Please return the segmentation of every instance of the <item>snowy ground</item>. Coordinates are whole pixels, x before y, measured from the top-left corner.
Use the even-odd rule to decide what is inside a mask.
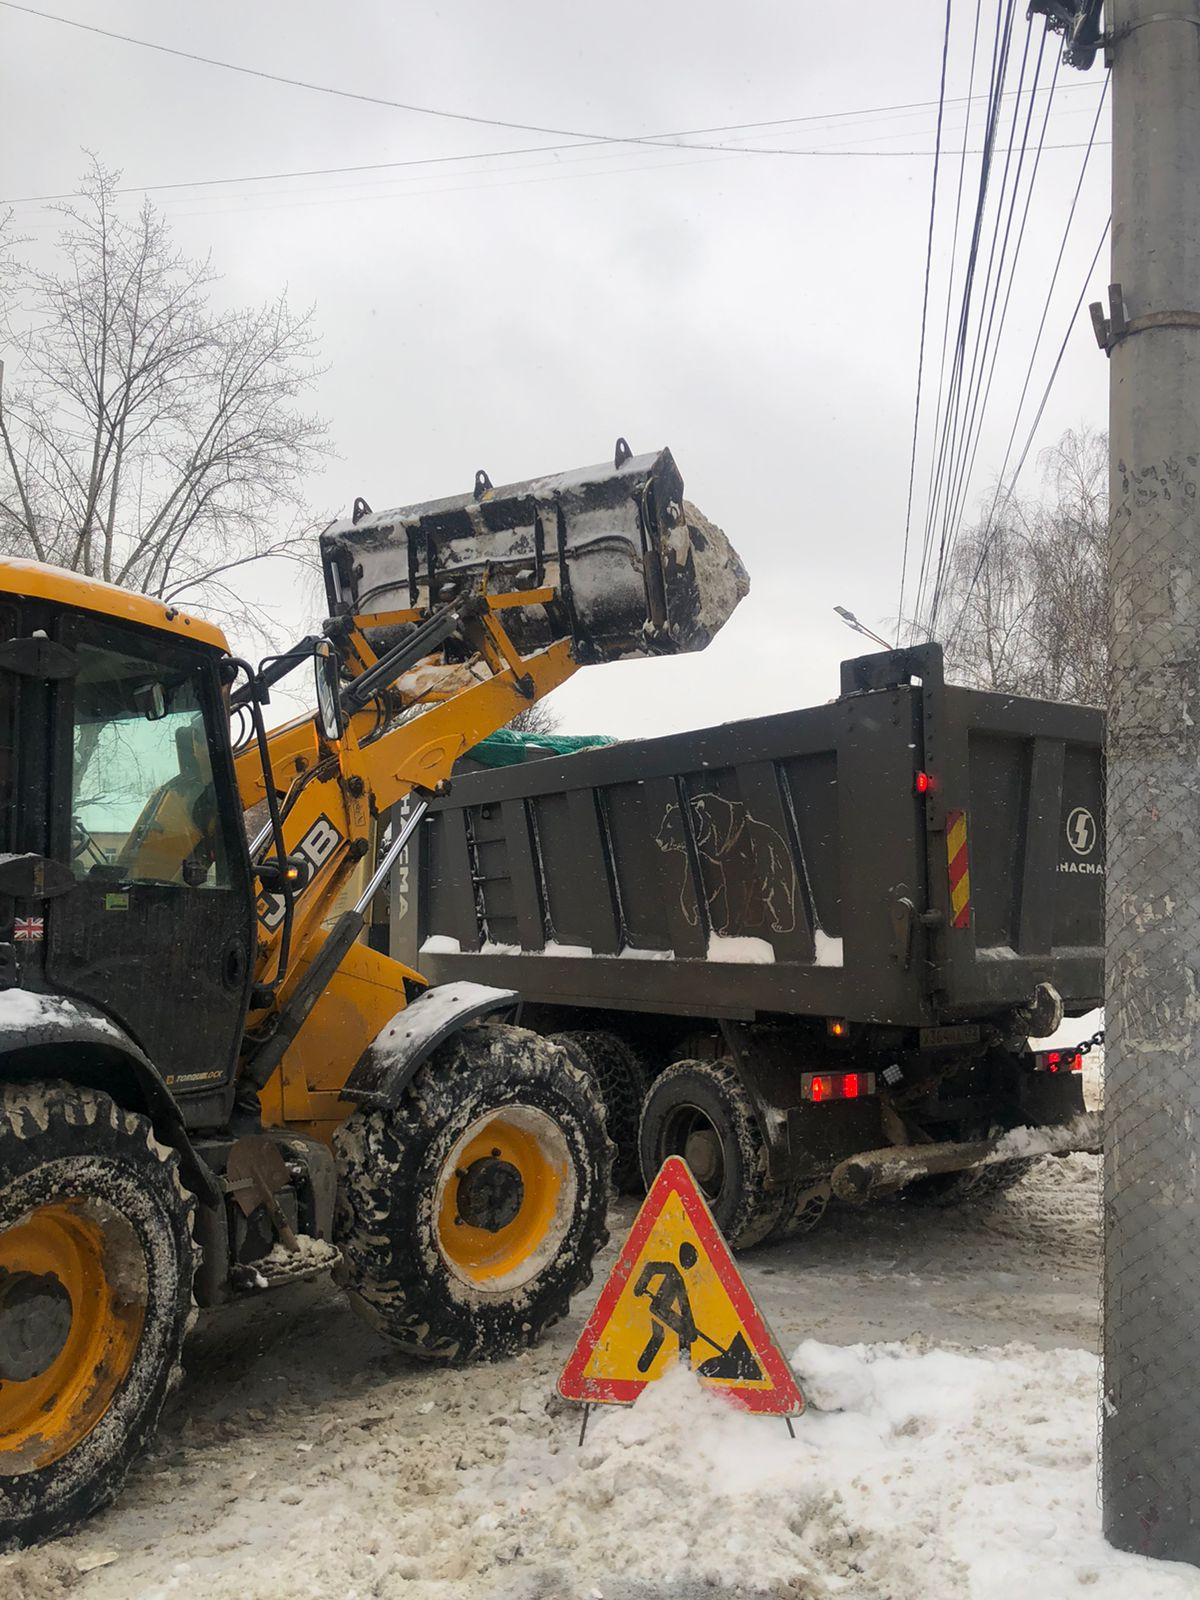
[[[554,1380],[588,1307],[584,1300],[542,1349],[502,1366],[447,1373],[417,1367],[385,1348],[325,1282],[297,1285],[205,1318],[191,1340],[188,1378],[151,1454],[135,1471],[119,1505],[55,1546],[0,1561],[2,1600],[308,1600],[718,1600],[724,1596],[862,1600],[1058,1600],[1196,1600],[1200,1573],[1115,1554],[1100,1540],[1096,1502],[1097,1160],[1049,1159],[1005,1199],[947,1214],[898,1203],[832,1214],[812,1238],[754,1253],[743,1262],[753,1289],[816,1402],[790,1441],[782,1423],[733,1415],[682,1373],[630,1410],[598,1414],[579,1450],[576,1413],[552,1398]],[[633,1215],[627,1201],[613,1220],[618,1233]]]

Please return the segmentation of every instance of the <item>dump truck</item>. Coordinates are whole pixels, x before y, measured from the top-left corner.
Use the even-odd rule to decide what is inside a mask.
[[[469,979],[521,989],[524,1022],[568,1048],[602,1086],[621,1178],[648,1183],[667,1155],[686,1156],[729,1240],[741,1247],[812,1227],[833,1195],[855,1204],[898,1191],[944,1201],[1012,1183],[1036,1153],[1098,1147],[1096,1119],[1085,1115],[1078,1050],[1041,1055],[1027,1044],[1101,1003],[1104,869],[1100,711],[946,685],[941,648],[934,644],[843,662],[840,697],[825,705],[688,733],[523,762],[464,775],[419,828],[403,903],[393,903],[391,946],[419,950],[422,967],[436,983]]]
[[[515,1024],[516,992],[467,980],[437,988],[362,940],[366,912],[429,802],[446,790],[459,755],[587,663],[703,648],[746,591],[745,572],[721,534],[688,504],[670,452],[634,457],[622,440],[611,464],[498,488],[480,473],[470,494],[376,514],[363,502],[320,537],[330,614],[322,630],[255,667],[231,654],[221,629],[163,602],[35,563],[0,559],[0,1411],[0,1548],[49,1537],[111,1499],[155,1427],[196,1309],[330,1268],[378,1329],[412,1354],[439,1361],[497,1358],[535,1341],[586,1283],[605,1232],[612,1152],[594,1083],[562,1048]],[[268,732],[266,706],[284,674],[312,669],[316,711]],[[407,800],[408,821],[377,858],[378,822]]]

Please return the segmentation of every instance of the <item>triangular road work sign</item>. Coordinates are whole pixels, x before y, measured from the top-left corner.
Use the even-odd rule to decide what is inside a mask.
[[[706,1384],[727,1394],[739,1408],[753,1412],[795,1417],[804,1410],[804,1400],[793,1373],[756,1306],[686,1162],[671,1156],[660,1169],[587,1323],[558,1381],[563,1398],[591,1403],[630,1403],[683,1355]]]

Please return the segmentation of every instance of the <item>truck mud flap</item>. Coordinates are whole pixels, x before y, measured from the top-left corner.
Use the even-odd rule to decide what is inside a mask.
[[[832,1192],[840,1199],[857,1206],[900,1189],[917,1179],[1046,1154],[1097,1153],[1101,1150],[1101,1124],[1100,1113],[1083,1113],[1067,1124],[1018,1128],[991,1140],[895,1146],[863,1152],[840,1162],[831,1175]]]

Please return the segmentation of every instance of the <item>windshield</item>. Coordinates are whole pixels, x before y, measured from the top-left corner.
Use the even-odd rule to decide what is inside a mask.
[[[81,638],[77,647],[79,670],[74,682],[71,850],[73,869],[78,877],[107,877],[117,881],[179,883],[198,888],[229,886],[228,869],[218,819],[215,787],[204,719],[200,668],[172,665]]]

